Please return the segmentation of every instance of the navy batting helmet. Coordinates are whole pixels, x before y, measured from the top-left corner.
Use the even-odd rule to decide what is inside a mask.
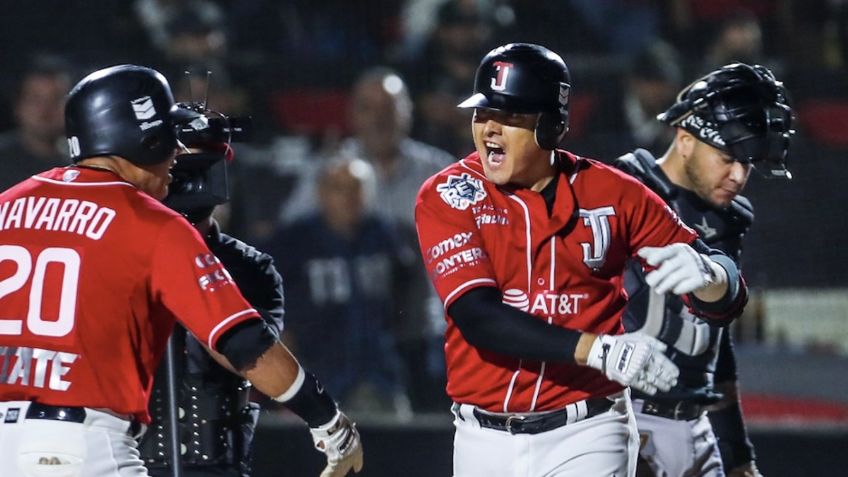
[[[178,145],[176,127],[199,117],[198,113],[179,107],[175,104],[169,84],[162,74],[150,68],[132,65],[120,65],[99,70],[85,77],[70,91],[65,109],[65,123],[71,158],[75,162],[88,157],[107,155],[121,156],[133,163],[144,165],[159,163],[167,159]]]
[[[701,141],[726,152],[739,162],[760,165],[773,176],[792,178],[786,167],[792,129],[793,115],[786,89],[765,66],[735,63],[720,68],[697,80],[682,90],[678,95],[676,103],[658,117],[659,121],[685,129]]]
[[[542,149],[553,150],[565,134],[568,128],[569,93],[571,86],[570,74],[566,65],[560,56],[546,48],[535,44],[519,43],[511,43],[497,48],[489,52],[482,60],[477,70],[475,78],[474,94],[457,106],[461,108],[482,108],[515,113],[541,113],[535,129],[536,142]]]

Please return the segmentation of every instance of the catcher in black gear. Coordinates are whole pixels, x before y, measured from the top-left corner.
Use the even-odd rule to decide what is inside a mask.
[[[709,246],[723,251],[738,263],[741,258],[743,237],[753,222],[754,214],[750,202],[740,195],[753,168],[773,177],[791,178],[786,166],[793,117],[786,89],[766,67],[739,63],[724,66],[695,81],[679,93],[676,103],[657,119],[676,128],[676,137],[665,154],[657,160],[644,150],[638,149],[617,159],[615,165],[634,176],[658,193],[700,237]],[[641,440],[639,475],[758,476],[753,447],[747,435],[740,407],[736,381],[736,366],[730,331],[693,317],[677,296],[656,294],[645,282],[639,266],[632,266],[625,275],[625,286],[631,298],[624,316],[627,331],[640,330],[658,338],[669,346],[670,356],[680,369],[679,384],[667,392],[648,397],[634,393],[634,404]]]

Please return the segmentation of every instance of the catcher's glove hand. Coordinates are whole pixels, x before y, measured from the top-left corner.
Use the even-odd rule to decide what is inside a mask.
[[[655,394],[658,390],[667,391],[676,384],[679,373],[678,367],[662,353],[667,349],[665,344],[653,337],[640,333],[627,333],[620,335],[598,335],[593,343],[587,359],[587,365],[601,371],[610,379],[650,395]]]
[[[324,425],[318,428],[309,428],[316,448],[327,455],[327,465],[319,477],[345,477],[350,469],[357,473],[363,468],[363,450],[359,434],[353,422],[343,413],[338,411],[334,418]]]

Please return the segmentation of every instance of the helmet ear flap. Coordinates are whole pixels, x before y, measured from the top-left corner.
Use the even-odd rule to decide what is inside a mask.
[[[539,114],[535,130],[535,139],[538,146],[543,149],[548,150],[554,150],[558,145],[567,131],[567,113],[563,115],[556,113],[544,112]]]

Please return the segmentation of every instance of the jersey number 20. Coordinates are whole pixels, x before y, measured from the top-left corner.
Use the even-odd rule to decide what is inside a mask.
[[[32,284],[30,289],[28,310],[25,319],[28,331],[35,335],[54,337],[61,337],[70,333],[74,326],[80,263],[80,256],[75,250],[67,248],[45,248],[36,258],[33,266],[33,258],[26,248],[15,245],[1,245],[0,250],[0,262],[13,261],[18,266],[12,276],[0,280],[0,299],[21,289],[32,275]],[[58,319],[46,321],[42,315],[42,307],[45,275],[47,266],[52,263],[64,265],[59,296]],[[24,320],[8,317],[0,317],[0,335],[21,335]]]

